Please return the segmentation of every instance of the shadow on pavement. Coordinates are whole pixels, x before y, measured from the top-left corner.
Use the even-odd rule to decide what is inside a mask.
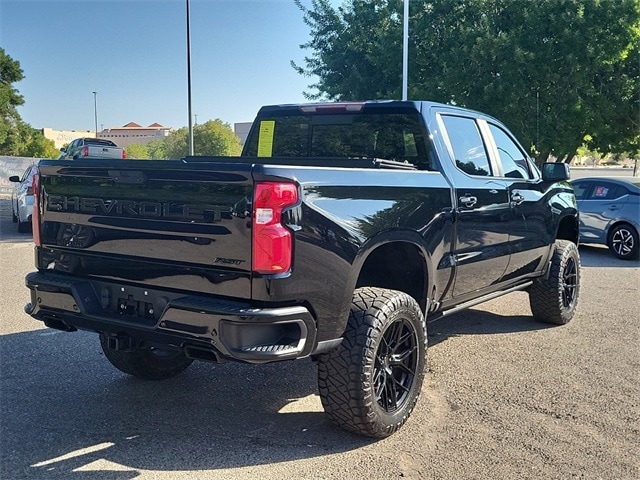
[[[231,363],[221,365],[196,362],[184,373],[172,379],[156,382],[138,380],[121,373],[109,364],[100,349],[97,335],[84,332],[64,333],[46,329],[0,337],[1,384],[1,478],[127,479],[136,477],[139,470],[191,471],[245,467],[315,457],[359,448],[374,441],[346,433],[330,425],[316,395],[316,366],[309,360],[257,366]],[[103,465],[92,471],[91,464],[98,461]]]

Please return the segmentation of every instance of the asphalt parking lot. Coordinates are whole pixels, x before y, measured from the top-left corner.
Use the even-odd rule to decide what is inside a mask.
[[[159,383],[132,379],[114,369],[102,355],[96,335],[84,332],[64,333],[44,328],[21,310],[28,299],[23,276],[33,269],[31,235],[17,233],[5,201],[0,201],[0,409],[0,478],[5,479],[280,479],[630,479],[640,479],[640,262],[617,261],[604,247],[581,247],[582,291],[576,318],[566,326],[552,327],[532,321],[526,293],[519,292],[429,325],[428,372],[420,400],[410,420],[396,435],[377,441],[357,437],[333,428],[325,418],[317,394],[315,365],[309,360],[259,366],[195,363],[182,375]]]

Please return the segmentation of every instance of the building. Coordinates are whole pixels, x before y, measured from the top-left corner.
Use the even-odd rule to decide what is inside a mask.
[[[120,147],[125,147],[131,144],[146,144],[155,139],[163,139],[167,137],[172,128],[163,126],[158,123],[153,123],[146,128],[134,122],[131,122],[121,127],[117,127],[101,130],[96,137],[110,140]],[[54,141],[55,147],[59,149],[78,138],[85,137],[95,138],[95,130],[55,130],[51,128],[42,128],[43,137]]]
[[[94,137],[94,130],[55,130],[51,128],[43,128],[42,133],[45,138],[53,141],[56,148],[59,149],[75,140],[75,139],[83,137]]]
[[[101,138],[110,140],[120,147],[125,147],[131,144],[146,144],[155,139],[162,140],[168,136],[172,128],[163,126],[158,123],[154,123],[146,127],[144,127],[134,122],[130,122],[123,126],[106,129],[104,129],[98,133],[98,138]]]

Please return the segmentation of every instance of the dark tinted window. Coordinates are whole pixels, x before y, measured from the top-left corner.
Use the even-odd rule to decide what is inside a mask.
[[[589,194],[588,199],[593,200],[611,200],[616,199],[626,194],[628,194],[628,190],[624,187],[619,185],[607,182],[599,182],[595,181],[597,182],[593,182],[593,188]]]
[[[515,178],[532,179],[532,174],[526,156],[512,139],[507,134],[504,130],[495,125],[489,124],[489,127],[495,141],[502,166],[505,177]]]
[[[278,116],[260,119],[260,123],[253,128],[247,141],[245,155],[250,156],[283,157],[328,157],[351,158],[377,158],[398,161],[406,161],[415,165],[422,169],[430,169],[423,126],[419,114],[374,114],[370,113],[348,114],[324,114],[314,115],[302,114]]]
[[[442,118],[446,128],[453,152],[456,166],[461,170],[470,175],[490,176],[491,174],[487,153],[475,120],[471,118],[446,115],[443,115]]]
[[[115,147],[116,145],[115,143],[109,140],[97,139],[84,139],[84,144],[87,145],[104,146],[111,147]]]
[[[590,182],[583,181],[581,182],[577,182],[573,183],[574,192],[576,199],[580,200],[585,198],[589,191],[591,184]]]

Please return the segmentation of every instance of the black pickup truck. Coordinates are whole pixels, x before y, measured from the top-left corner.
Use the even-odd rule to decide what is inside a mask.
[[[25,277],[32,298],[25,311],[49,327],[69,331],[80,329],[97,332],[106,358],[124,373],[147,379],[163,379],[178,374],[196,360],[260,363],[311,357],[318,363],[319,396],[330,419],[347,430],[374,437],[387,437],[407,421],[422,388],[427,348],[426,322],[511,292],[527,290],[534,318],[561,325],[572,319],[579,296],[578,214],[566,164],[545,164],[541,172],[503,124],[484,114],[437,103],[389,101],[268,106],[259,110],[241,157],[190,157],[172,161],[42,160],[34,184],[38,202],[32,217],[37,271]]]

